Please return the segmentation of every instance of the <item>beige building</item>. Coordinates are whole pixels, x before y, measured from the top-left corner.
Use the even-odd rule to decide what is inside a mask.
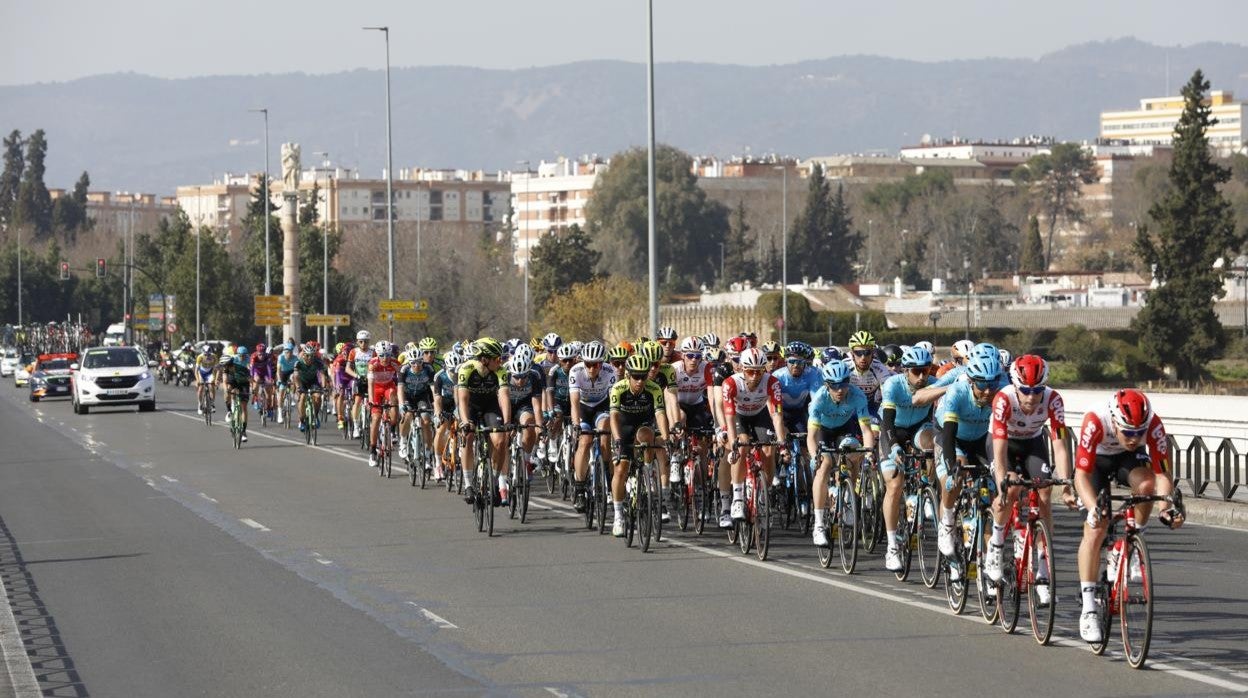
[[[510,186],[515,216],[514,227],[516,239],[515,263],[520,266],[527,264],[530,250],[539,243],[543,235],[577,225],[584,229],[586,225],[585,208],[597,179],[609,165],[595,156],[572,160],[563,157],[553,162],[541,162],[535,172],[511,173]]]
[[[86,215],[93,223],[92,231],[104,234],[119,234],[128,230],[143,232],[153,230],[162,219],[172,216],[178,206],[174,197],[160,197],[154,194],[119,192],[87,192]],[[53,201],[72,193],[62,189],[50,189],[49,193]]]
[[[961,158],[912,158],[871,155],[837,155],[811,158],[800,165],[803,178],[807,176],[814,163],[822,166],[825,177],[840,179],[848,183],[872,184],[887,181],[898,181],[912,175],[918,175],[931,170],[948,171],[956,185],[984,184],[993,181],[1008,183],[1008,177],[1002,175],[1000,171],[976,160]]]
[[[1140,109],[1129,111],[1107,111],[1101,113],[1100,138],[1120,140],[1135,144],[1151,144],[1168,145],[1172,143],[1174,130],[1184,109],[1184,99],[1180,96],[1140,99]],[[1216,90],[1210,93],[1206,103],[1211,107],[1211,116],[1219,121],[1207,133],[1211,149],[1224,156],[1237,152],[1244,152],[1248,137],[1246,122],[1248,118],[1248,103],[1234,101],[1233,92]]]

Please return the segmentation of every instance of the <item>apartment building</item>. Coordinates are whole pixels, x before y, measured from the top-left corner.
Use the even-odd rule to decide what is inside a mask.
[[[1180,96],[1141,99],[1139,110],[1102,112],[1100,119],[1100,137],[1138,144],[1170,145],[1173,140],[1173,133],[1184,108],[1184,99]],[[1211,92],[1206,103],[1211,107],[1211,116],[1219,121],[1207,133],[1211,149],[1223,156],[1245,151],[1245,146],[1248,142],[1248,103],[1235,101],[1233,92],[1216,90]]]
[[[118,234],[130,230],[142,232],[154,229],[162,219],[172,216],[177,209],[177,201],[172,197],[160,197],[154,194],[119,192],[87,192],[86,215],[92,222],[92,231],[103,234]],[[53,201],[73,193],[62,189],[50,189],[49,193]]]
[[[535,171],[512,173],[510,179],[510,190],[515,216],[514,228],[516,239],[515,263],[521,267],[527,264],[530,250],[539,243],[543,235],[565,229],[575,224],[583,229],[586,225],[585,208],[598,177],[607,170],[608,163],[594,155],[574,160],[562,157],[553,162],[540,162]]]

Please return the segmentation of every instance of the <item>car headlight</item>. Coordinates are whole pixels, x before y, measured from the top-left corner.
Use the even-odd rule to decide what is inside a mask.
[[[147,380],[152,377],[151,376],[151,372],[146,371],[141,374],[140,373],[139,379],[140,381]]]

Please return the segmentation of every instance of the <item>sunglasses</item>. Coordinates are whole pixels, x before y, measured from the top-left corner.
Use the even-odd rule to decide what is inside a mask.
[[[658,343],[666,347],[673,347],[676,343],[676,339],[659,339]]]
[[[630,373],[629,378],[633,380],[637,380],[639,381],[648,379],[648,373]]]
[[[584,363],[587,369],[592,368],[597,368],[601,367],[602,363],[601,361],[597,361],[591,362],[588,361]]]
[[[1135,429],[1118,428],[1119,433],[1126,438],[1138,438],[1144,435],[1147,431],[1147,427]]]
[[[1037,386],[1033,387],[1023,386],[1017,386],[1017,389],[1020,394],[1029,396],[1043,393],[1047,387],[1044,386]]]
[[[787,364],[793,366],[804,366],[807,364],[806,360],[799,358],[788,358],[786,361]]]
[[[626,361],[625,359],[618,359],[614,360],[609,361],[613,366],[618,367],[625,365]]]
[[[874,355],[874,350],[870,349],[863,349],[861,350],[853,350],[853,355],[857,357],[865,357]]]
[[[917,377],[927,375],[928,371],[926,367],[913,367],[908,369],[908,372],[912,375]]]
[[[747,376],[753,377],[761,375],[764,372],[760,369],[744,369],[743,374]]]
[[[687,359],[696,360],[703,358],[703,353],[689,352],[691,353],[684,353],[683,357]]]
[[[564,364],[569,364],[573,362],[573,359],[569,358],[565,358],[563,359],[559,359],[559,363]]]
[[[975,389],[982,392],[987,391],[995,387],[995,382],[985,381],[972,381],[972,384]]]
[[[774,362],[780,359],[780,356],[777,354],[769,354],[765,357],[768,362]]]
[[[848,381],[845,381],[837,383],[827,382],[825,380],[825,386],[830,390],[834,391],[845,390],[849,385]]]

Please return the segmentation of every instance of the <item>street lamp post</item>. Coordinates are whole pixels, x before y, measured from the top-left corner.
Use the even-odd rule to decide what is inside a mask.
[[[656,223],[656,200],[655,126],[653,44],[653,0],[647,0],[647,39],[648,43],[647,64],[647,123],[648,145],[648,261],[649,283],[649,314],[650,336],[655,337],[658,333],[659,318],[658,305]]]
[[[201,334],[201,286],[200,282],[201,278],[201,267],[200,236],[202,224],[202,187],[197,186],[196,207],[197,208],[195,233],[196,237],[196,312],[195,335],[197,344],[202,339]]]
[[[966,322],[965,339],[970,339],[971,303],[971,282],[969,272],[969,259],[964,256],[963,264],[964,274],[966,281],[965,322]]]
[[[329,172],[329,153],[325,151],[319,151],[315,154],[322,155],[326,177],[324,217],[322,219],[323,255],[323,303],[322,314],[328,314],[328,248],[327,244],[328,224],[330,209],[330,203],[329,188],[332,182]],[[321,340],[322,346],[328,345],[328,327],[317,329],[322,335]]]
[[[782,171],[782,279],[782,313],[781,344],[787,346],[788,319],[787,314],[787,223],[787,166],[780,166],[773,168]]]
[[[22,326],[23,322],[22,279],[22,251],[21,226],[19,225],[16,230],[17,240],[17,293],[18,315],[18,327]]]
[[[525,252],[524,263],[524,330],[523,334],[528,334],[530,323],[530,307],[529,296],[531,248],[529,233],[530,221],[526,221],[523,211],[516,220],[523,224],[523,235]],[[525,188],[524,192],[525,202],[524,207],[526,211],[530,204],[530,160],[518,160],[516,164],[523,164],[525,168]]]
[[[262,113],[264,121],[264,128],[265,160],[263,194],[264,200],[265,259],[265,276],[264,295],[271,295],[270,244],[270,208],[271,204],[270,189],[269,113],[267,108],[248,109],[251,113]],[[272,326],[266,326],[266,344],[272,346]]]
[[[364,30],[373,30],[382,32],[385,40],[386,80],[386,132],[387,144],[386,167],[386,198],[388,265],[388,299],[395,299],[395,247],[393,221],[394,222],[392,185],[393,179],[391,113],[390,78],[389,33],[388,26],[363,27]],[[389,330],[389,338],[393,341],[393,320],[391,320]]]

